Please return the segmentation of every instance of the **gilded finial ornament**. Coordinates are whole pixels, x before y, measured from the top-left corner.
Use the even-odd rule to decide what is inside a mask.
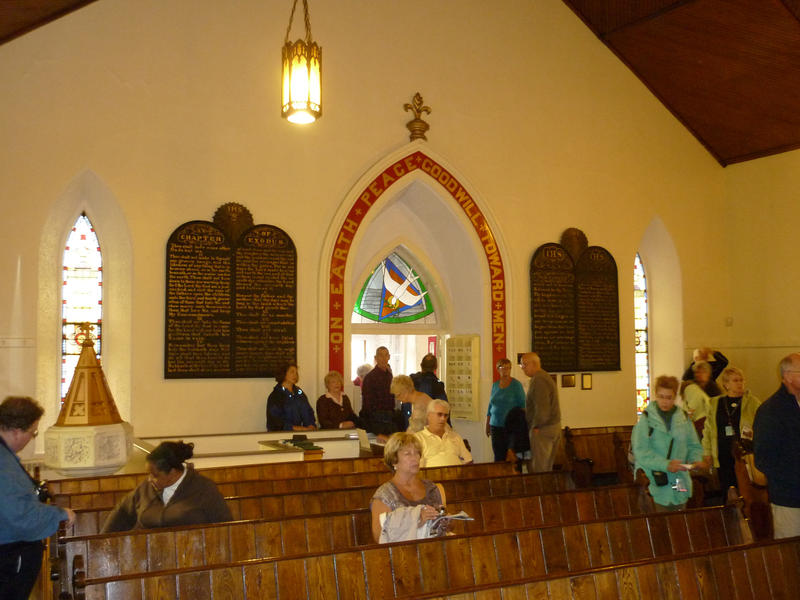
[[[422,97],[418,91],[414,96],[412,102],[404,104],[404,111],[413,111],[414,118],[406,124],[410,132],[410,140],[422,139],[427,141],[425,133],[430,127],[428,123],[420,118],[423,113],[431,113],[430,107],[424,106]]]

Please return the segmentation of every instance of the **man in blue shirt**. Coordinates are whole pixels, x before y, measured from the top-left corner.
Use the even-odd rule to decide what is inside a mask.
[[[39,501],[36,484],[21,464],[16,455],[38,434],[38,424],[44,409],[32,399],[27,397],[7,397],[0,405],[0,600],[27,600],[41,569],[43,546],[41,540],[55,533],[61,521],[67,521],[68,526],[74,522],[75,514],[71,509],[45,504]]]
[[[780,388],[758,408],[753,425],[754,435],[753,442],[755,465],[767,478],[768,493],[771,505],[775,538],[800,536],[800,353],[794,353],[785,357],[780,364],[782,382]]]

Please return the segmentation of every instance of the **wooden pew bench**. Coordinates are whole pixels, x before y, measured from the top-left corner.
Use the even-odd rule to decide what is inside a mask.
[[[280,518],[295,516],[321,514],[351,510],[367,506],[377,486],[370,486],[309,492],[267,494],[226,498],[234,520],[255,519],[270,517]],[[538,494],[574,488],[569,472],[548,472],[522,475],[518,474],[498,477],[446,480],[442,481],[448,501],[484,497],[496,497],[517,494]],[[106,496],[106,506],[76,510],[75,524],[64,535],[88,535],[97,533],[114,505],[113,497]]]
[[[381,457],[368,457],[366,458],[354,458],[274,463],[267,463],[237,466],[229,466],[198,469],[200,473],[216,482],[268,479],[298,479],[348,473],[372,471],[385,472],[386,468]],[[135,488],[139,483],[147,478],[147,473],[47,480],[51,494],[59,494],[85,492],[110,491]]]
[[[385,468],[381,471],[369,471],[353,473],[334,474],[301,478],[264,479],[218,482],[217,487],[224,496],[246,496],[279,493],[291,493],[370,486],[378,486],[391,477],[391,473]],[[513,465],[506,463],[479,463],[477,464],[423,469],[421,473],[423,478],[439,481],[462,479],[471,479],[514,475]],[[116,490],[63,493],[53,494],[54,503],[60,506],[68,506],[74,509],[114,507],[132,488],[121,488]]]
[[[625,483],[631,482],[633,478],[623,479],[624,473],[627,469],[627,444],[630,440],[632,425],[619,426],[576,428],[565,427],[562,437],[562,446],[558,451],[557,455],[566,470],[576,471],[583,474],[585,470],[585,460],[591,460],[591,467],[589,477],[595,481]],[[625,444],[626,450],[623,457],[617,449],[619,443]],[[590,484],[584,481],[577,483],[582,486]]]
[[[735,507],[715,507],[682,512],[642,515],[568,525],[557,525],[464,535],[330,552],[320,552],[299,556],[286,556],[196,567],[156,569],[151,563],[135,575],[89,578],[77,576],[75,582],[76,599],[104,600],[150,598],[241,598],[371,598],[383,600],[394,598],[417,598],[422,594],[443,594],[454,588],[509,582],[532,577],[559,577],[568,573],[656,558],[670,558],[698,552],[746,544],[752,541],[748,527]]]
[[[288,518],[283,520],[267,519],[217,524],[147,530],[59,539],[58,547],[60,582],[57,587],[71,587],[71,573],[76,563],[88,578],[123,575],[153,567],[183,567],[286,555],[347,549],[372,543],[371,516],[368,508],[354,511],[321,516]],[[583,522],[639,514],[638,487],[630,485],[586,490],[573,490],[549,494],[473,500],[450,503],[450,512],[465,510],[475,521],[457,521],[452,524],[454,533],[480,533],[537,526]]]
[[[417,599],[460,600],[519,599],[542,600],[617,600],[621,598],[632,600],[669,600],[684,599],[727,600],[736,599],[743,600],[796,598],[800,583],[800,538],[757,543],[733,548],[722,548],[694,553],[679,559],[652,559],[609,568],[590,569],[574,574],[553,578],[547,576],[527,578],[509,584],[499,583],[470,586],[448,590],[447,594],[419,594]]]

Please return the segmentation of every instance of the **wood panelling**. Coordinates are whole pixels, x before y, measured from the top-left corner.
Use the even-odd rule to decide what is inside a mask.
[[[609,48],[613,50],[666,106],[723,165],[800,147],[800,26],[797,0],[701,0],[687,1],[647,0],[564,0]]]

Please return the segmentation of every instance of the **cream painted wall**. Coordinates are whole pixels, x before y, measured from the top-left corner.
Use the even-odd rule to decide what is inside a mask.
[[[72,180],[87,169],[98,175],[116,199],[129,227],[132,252],[130,379],[131,420],[140,436],[262,429],[265,398],[272,382],[253,380],[163,380],[164,247],[169,233],[186,220],[210,219],[218,205],[232,200],[248,206],[257,222],[274,224],[292,235],[298,250],[298,349],[304,388],[311,397],[320,391],[326,348],[322,308],[327,298],[318,273],[328,249],[322,247],[349,192],[364,173],[407,143],[403,105],[418,90],[431,108],[428,149],[460,172],[496,223],[510,284],[510,353],[526,349],[530,342],[528,271],[532,251],[573,225],[614,254],[620,269],[622,371],[595,374],[593,391],[562,390],[564,424],[576,426],[633,422],[632,285],[627,274],[639,242],[656,215],[672,236],[683,275],[683,323],[687,347],[697,340],[728,340],[720,315],[734,312],[733,277],[719,253],[743,221],[725,228],[713,226],[728,207],[726,177],[740,166],[723,170],[655,98],[590,32],[560,0],[477,0],[401,1],[319,0],[311,3],[313,32],[324,48],[324,117],[306,129],[291,126],[279,118],[279,52],[291,3],[256,0],[103,0],[0,47],[0,136],[0,205],[13,226],[4,230],[8,251],[0,256],[0,270],[13,284],[0,288],[0,337],[35,338],[38,246],[45,217]],[[34,393],[36,377],[31,349],[0,349],[1,390]],[[491,365],[484,361],[481,376],[491,381]],[[744,196],[729,202],[746,205]],[[37,346],[36,353],[57,351]]]
[[[798,208],[800,204],[800,152],[795,151],[727,167],[726,180],[728,202],[721,219],[725,232],[723,251],[728,255],[730,263],[730,312],[725,314],[732,318],[732,326],[726,327],[723,352],[737,357],[737,364],[745,371],[748,385],[756,395],[764,399],[773,393],[779,385],[778,362],[786,355],[800,350],[800,278],[793,257],[798,249]]]

